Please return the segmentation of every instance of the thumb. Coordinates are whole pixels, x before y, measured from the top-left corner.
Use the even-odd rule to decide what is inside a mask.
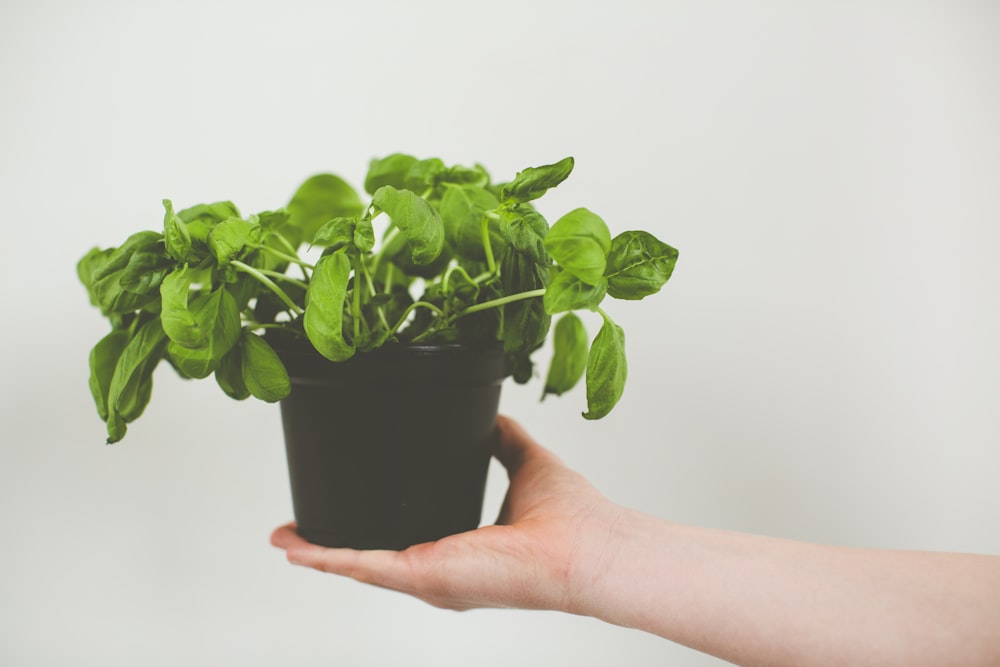
[[[497,419],[498,438],[495,453],[496,457],[508,472],[508,477],[514,477],[525,464],[536,462],[545,462],[561,464],[560,459],[536,442],[519,423],[501,414]]]

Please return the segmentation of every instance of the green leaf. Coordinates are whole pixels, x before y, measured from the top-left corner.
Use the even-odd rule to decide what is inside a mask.
[[[160,287],[162,303],[161,316],[162,326],[167,336],[174,342],[184,347],[195,348],[202,347],[207,344],[208,333],[200,325],[189,308],[190,287],[195,273],[186,266],[171,272],[163,281]]]
[[[110,381],[107,400],[108,418],[108,444],[115,443],[123,437],[126,429],[125,425],[139,417],[148,403],[152,387],[152,372],[162,357],[164,346],[168,340],[163,332],[159,319],[155,318],[146,322],[126,344],[119,357]]]
[[[546,312],[550,314],[585,308],[591,310],[597,310],[607,291],[607,282],[602,277],[597,285],[591,285],[584,282],[568,271],[563,270],[558,272],[547,287],[543,300]]]
[[[286,209],[279,209],[275,211],[266,211],[257,214],[257,220],[263,234],[277,233],[282,233],[290,223],[290,215]]]
[[[204,223],[198,228],[206,229],[226,219],[241,217],[238,208],[230,201],[220,201],[207,204],[200,204],[178,211],[177,215],[184,223]],[[207,234],[200,240],[207,241]]]
[[[544,247],[561,267],[588,284],[597,285],[603,277],[606,267],[606,259],[611,247],[610,231],[604,221],[597,215],[584,208],[578,208],[561,217],[548,232],[544,241]]]
[[[428,158],[430,159],[420,160],[412,164],[406,172],[403,183],[403,187],[418,194],[422,194],[434,188],[436,184],[438,176],[445,171],[445,165],[439,158]],[[392,184],[387,182],[381,185]]]
[[[678,256],[677,250],[644,231],[627,231],[615,237],[612,241],[605,274],[608,281],[608,292],[613,298],[637,300],[658,292],[671,276]]]
[[[222,286],[209,294],[196,297],[190,304],[190,309],[199,328],[207,334],[203,345],[193,348],[185,347],[171,340],[166,350],[175,364],[186,377],[203,378],[215,371],[222,359],[238,341],[241,328],[238,307],[232,294]]]
[[[490,175],[482,165],[477,164],[473,167],[468,167],[457,165],[448,168],[438,176],[438,182],[466,186],[487,187],[490,182]]]
[[[173,268],[174,264],[162,251],[157,245],[153,250],[135,252],[130,259],[128,264],[121,272],[119,279],[119,284],[122,289],[140,295],[147,295],[158,291],[163,279]]]
[[[444,244],[444,225],[437,211],[427,202],[409,190],[399,190],[387,184],[376,191],[373,199],[374,205],[387,213],[396,227],[400,229],[407,239],[410,248],[412,261],[418,265],[426,265],[431,263],[441,255]]]
[[[601,329],[591,345],[587,361],[586,382],[588,411],[583,414],[584,418],[593,420],[602,418],[610,412],[622,396],[627,376],[627,366],[624,345],[624,331],[602,312],[603,324]]]
[[[401,279],[411,280],[415,276],[430,280],[439,276],[447,267],[451,259],[450,251],[445,247],[441,253],[435,260],[428,264],[416,264],[412,258],[412,252],[407,251],[410,247],[409,241],[405,234],[397,233],[389,237],[385,242],[381,250],[382,255],[387,259],[391,260],[391,264],[402,273]],[[390,262],[379,262],[379,267],[386,266]]]
[[[222,358],[214,374],[217,384],[228,396],[236,400],[244,400],[252,394],[247,387],[243,377],[244,342],[242,338]]]
[[[553,335],[554,350],[546,380],[542,398],[549,394],[560,395],[572,389],[578,382],[585,372],[588,359],[588,341],[586,331],[581,320],[574,313],[566,313],[555,325]]]
[[[250,223],[240,218],[231,218],[217,224],[210,232],[208,240],[209,247],[216,259],[218,265],[223,266],[239,256],[249,242],[252,229]]]
[[[355,227],[353,241],[356,248],[363,253],[367,253],[373,250],[375,242],[375,236],[373,226],[370,217],[364,216],[359,219]]]
[[[291,390],[290,380],[286,369],[277,354],[265,340],[247,329],[244,328],[241,341],[243,346],[242,365],[242,376],[246,387],[254,397],[267,402],[276,402],[288,396]]]
[[[313,246],[329,248],[335,251],[352,244],[354,241],[357,222],[355,218],[337,217],[325,223],[316,233],[312,241]]]
[[[462,258],[472,261],[486,261],[486,256],[483,242],[482,225],[486,212],[495,210],[500,205],[495,196],[483,188],[472,186],[447,186],[440,204],[440,215],[444,226],[447,242],[453,253]],[[489,221],[489,238],[494,256],[499,256],[505,244],[505,238],[501,235],[498,222]]]
[[[350,259],[341,251],[323,257],[317,262],[306,296],[306,305],[303,320],[306,333],[315,348],[324,356],[333,361],[343,361],[354,355],[355,347],[345,341],[343,333],[344,306],[351,269]]]
[[[93,292],[92,285],[94,281],[93,276],[97,268],[103,265],[114,251],[114,249],[101,249],[97,247],[93,247],[77,262],[77,274],[80,281],[86,288],[92,305],[97,306],[98,304],[97,299]]]
[[[504,186],[501,192],[501,199],[507,202],[526,202],[539,198],[549,189],[556,186],[567,178],[573,169],[574,161],[572,157],[568,157],[554,164],[537,167],[530,167],[518,173],[512,181]]]
[[[368,194],[374,195],[379,188],[388,185],[398,189],[406,188],[406,177],[409,171],[418,161],[415,157],[400,153],[396,153],[379,159],[372,159],[365,180],[364,187]]]
[[[320,174],[307,179],[298,189],[287,206],[290,219],[285,236],[297,236],[289,239],[295,246],[301,243],[311,243],[317,231],[329,220],[340,217],[352,218],[360,215],[365,208],[358,195],[353,188],[337,176],[330,174]]]
[[[138,310],[156,299],[158,294],[139,294],[127,290],[121,285],[125,270],[136,253],[158,252],[157,247],[163,237],[156,232],[146,231],[131,235],[120,247],[111,252],[104,261],[99,263],[93,262],[89,265],[92,296],[105,315],[129,313]]]
[[[122,270],[126,267],[134,253],[150,250],[163,239],[161,234],[151,231],[141,231],[129,236],[123,244],[110,252],[105,261],[92,266],[90,274],[92,284],[107,278],[112,274]]]
[[[211,231],[219,223],[228,219],[241,217],[237,208],[231,201],[222,201],[206,204],[199,204],[177,212],[177,215],[185,225],[192,242],[192,249],[188,261],[193,263],[208,256],[209,251],[208,242]]]
[[[512,302],[503,306],[503,339],[505,352],[511,354],[532,352],[544,343],[552,318],[546,313],[542,298],[535,297]],[[546,286],[547,277],[536,263],[519,253],[509,249],[502,257],[500,265],[502,289],[504,294],[511,295],[538,289]]]
[[[534,366],[529,353],[520,352],[509,356],[508,363],[512,376],[516,383],[521,384],[526,384],[534,377]]]
[[[509,243],[517,250],[541,264],[548,264],[551,259],[544,246],[544,241],[549,229],[548,223],[542,215],[529,207],[501,208],[499,227],[501,232]]]
[[[165,198],[162,202],[165,209],[164,222],[164,237],[166,252],[174,259],[178,261],[194,261],[192,238],[186,224],[174,211],[171,200]]]
[[[89,358],[90,373],[89,386],[99,415],[103,421],[108,421],[108,397],[112,378],[119,358],[129,339],[128,332],[121,330],[116,330],[109,333],[97,343],[91,351]]]
[[[116,272],[94,283],[94,294],[103,313],[109,317],[115,314],[121,315],[135,312],[152,303],[157,298],[157,294],[140,294],[126,290],[121,284],[122,272]]]
[[[127,427],[125,422],[121,415],[116,412],[111,412],[106,423],[108,436],[106,440],[107,444],[113,444],[123,439],[127,431]]]

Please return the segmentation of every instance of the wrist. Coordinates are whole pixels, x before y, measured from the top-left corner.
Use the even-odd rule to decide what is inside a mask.
[[[618,625],[633,626],[629,619],[629,601],[632,596],[635,580],[629,575],[635,571],[637,556],[649,546],[643,542],[649,539],[651,532],[646,524],[653,519],[639,512],[607,502],[604,506],[591,512],[578,536],[569,560],[566,579],[567,601],[565,611],[579,615],[594,617]]]

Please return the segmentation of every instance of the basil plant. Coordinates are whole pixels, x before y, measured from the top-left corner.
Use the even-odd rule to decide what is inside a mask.
[[[671,276],[678,252],[645,231],[626,231],[613,237],[603,219],[583,207],[572,210],[551,224],[532,204],[571,174],[573,158],[522,170],[508,183],[494,183],[483,166],[448,166],[441,159],[395,154],[371,162],[364,184],[368,203],[341,178],[327,173],[307,179],[283,209],[245,216],[228,200],[178,210],[166,199],[162,230],[136,232],[117,247],[90,250],[78,263],[78,274],[92,302],[110,322],[111,330],[90,352],[90,388],[111,443],[119,441],[150,400],[154,368],[164,359],[184,378],[213,377],[231,398],[279,401],[291,391],[288,373],[264,334],[273,329],[304,338],[323,356],[337,363],[389,344],[502,344],[514,379],[523,384],[533,376],[532,354],[542,346],[552,328],[553,351],[542,395],[560,395],[586,377],[587,419],[607,416],[622,394],[627,372],[623,331],[601,307],[607,297],[637,301],[657,292]],[[602,324],[592,342],[575,310],[599,313]],[[375,224],[386,230],[376,241]]]

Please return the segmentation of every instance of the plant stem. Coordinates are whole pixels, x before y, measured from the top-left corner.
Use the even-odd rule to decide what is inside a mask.
[[[253,321],[245,321],[244,324],[251,329],[284,329],[292,332],[298,336],[298,332],[288,328],[286,324],[281,322],[269,323],[261,323]]]
[[[373,273],[377,272],[377,268],[384,254],[384,252],[390,242],[399,233],[399,227],[391,226],[384,235],[378,251],[374,256],[371,269]]]
[[[304,311],[276,284],[259,270],[235,259],[229,263],[239,270],[244,272],[252,276],[267,287],[274,293],[288,306],[291,311],[297,315],[301,315]]]
[[[292,277],[280,272],[264,269],[256,269],[261,273],[267,276],[279,279],[296,285],[305,289],[309,288],[308,287],[307,283],[301,280]]]
[[[289,252],[290,256],[297,256],[297,250],[286,237],[279,232],[274,232],[274,235],[278,240]],[[309,281],[310,277],[306,265],[300,263],[299,265],[305,279]]]
[[[537,289],[506,296],[476,304],[469,307],[458,313],[456,317],[459,317],[481,311],[518,301],[543,296],[546,292],[546,288],[539,288]]]
[[[488,271],[478,275],[471,280],[478,285],[495,277],[495,272]]]
[[[262,245],[258,247],[280,259],[293,263],[310,270],[314,270],[315,266],[311,264],[304,262],[296,256],[287,254],[266,245]]]
[[[491,245],[489,234],[489,224],[490,218],[488,214],[484,214],[481,225],[482,239],[488,267],[490,273],[496,272],[496,264]]]
[[[386,268],[385,286],[384,287],[385,293],[391,294],[393,285],[394,273],[394,266],[391,262]],[[373,270],[374,272],[374,265]]]
[[[439,316],[443,318],[444,314],[442,310],[433,304],[426,302],[418,301],[410,305],[404,312],[397,323],[389,332],[389,336],[393,335],[401,328],[415,308],[422,307],[432,310]]]
[[[448,288],[451,276],[455,271],[460,272],[470,283],[476,283],[476,282],[463,267],[458,264],[454,263],[449,265],[444,274],[441,281],[441,288],[443,293],[447,293]]]
[[[274,236],[285,248],[289,253],[293,255],[297,254],[297,251],[288,239],[284,235],[279,232],[273,232]]]
[[[360,263],[362,270],[362,272],[371,297],[375,297],[377,293],[373,280],[368,270],[363,261]],[[384,312],[384,305],[379,304],[376,311],[383,326],[388,330],[390,328]]]
[[[360,257],[356,256],[353,259],[354,276],[353,289],[353,308],[352,306],[354,340],[357,341],[360,336],[361,312],[361,294],[362,286],[360,278]]]

